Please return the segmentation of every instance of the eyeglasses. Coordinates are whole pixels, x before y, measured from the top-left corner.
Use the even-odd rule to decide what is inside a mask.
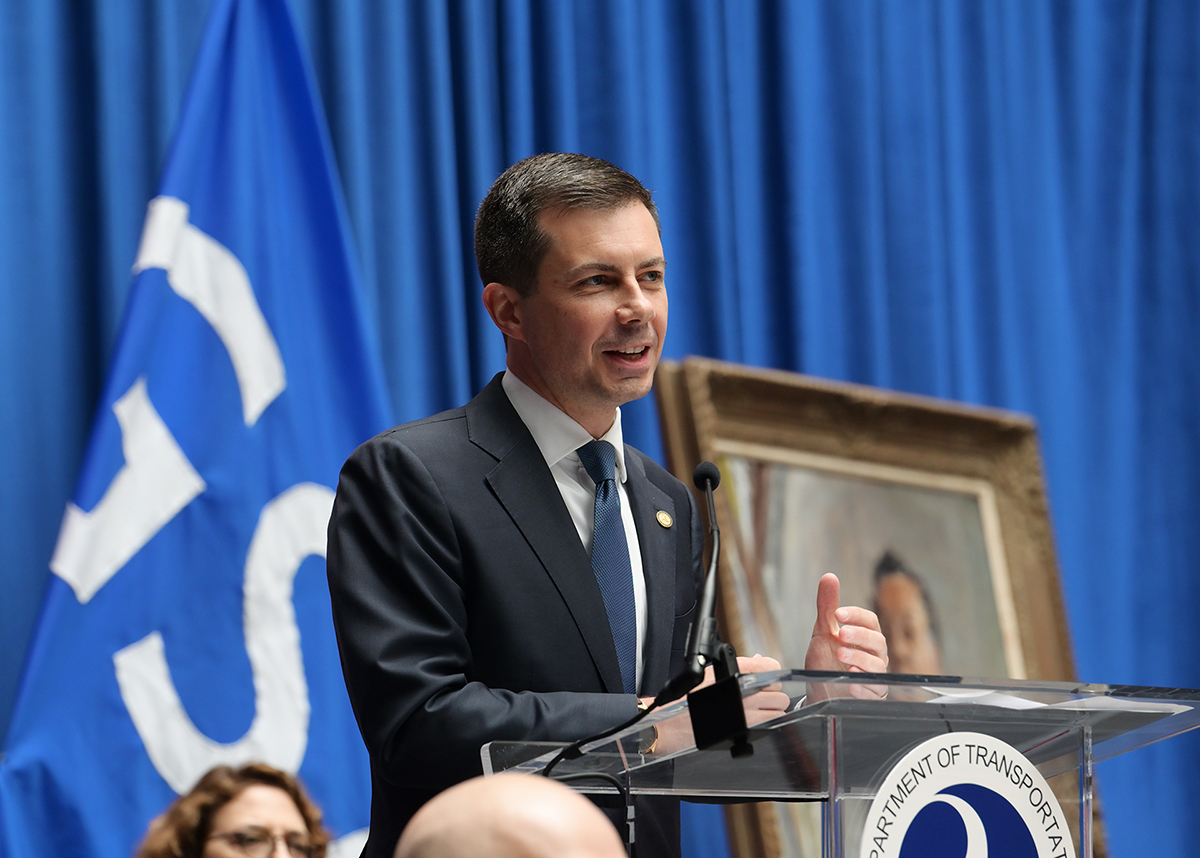
[[[249,858],[269,858],[275,850],[276,841],[282,840],[291,858],[312,858],[314,851],[306,835],[293,832],[282,834],[274,834],[264,828],[255,826],[232,832],[210,835],[210,840],[217,839],[226,841]]]

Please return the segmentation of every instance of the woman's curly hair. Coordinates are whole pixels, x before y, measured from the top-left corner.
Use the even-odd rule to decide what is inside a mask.
[[[134,858],[201,858],[212,828],[213,817],[221,808],[249,786],[262,785],[279,788],[291,797],[305,822],[312,848],[312,858],[323,858],[331,835],[323,825],[321,811],[309,798],[299,781],[291,775],[262,763],[251,763],[238,767],[218,766],[207,772],[187,794],[180,796],[159,816],[151,822]]]

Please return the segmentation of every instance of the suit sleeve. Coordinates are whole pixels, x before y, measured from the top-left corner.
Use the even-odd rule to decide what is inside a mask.
[[[472,569],[464,563],[461,528],[444,496],[446,489],[407,445],[387,434],[359,447],[343,467],[329,527],[327,565],[335,628],[349,696],[368,750],[383,775],[398,787],[437,790],[481,773],[480,746],[491,740],[571,741],[611,727],[635,714],[636,698],[605,693],[512,691],[476,681],[468,625]]]

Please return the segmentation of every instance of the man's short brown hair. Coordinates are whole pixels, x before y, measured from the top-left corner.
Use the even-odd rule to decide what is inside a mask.
[[[559,208],[613,210],[635,202],[645,204],[661,234],[661,226],[651,193],[635,177],[606,161],[585,155],[569,153],[552,153],[532,156],[512,165],[497,179],[479,207],[476,218],[474,244],[478,269],[483,284],[498,282],[516,289],[519,294],[528,295],[533,291],[538,269],[549,247],[549,237],[540,229],[539,218],[542,212]]]

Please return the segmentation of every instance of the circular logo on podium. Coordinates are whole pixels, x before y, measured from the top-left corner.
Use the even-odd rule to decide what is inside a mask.
[[[940,735],[913,748],[888,772],[871,806],[861,840],[860,858],[985,858],[990,855],[1011,858],[1072,858],[1076,855],[1064,814],[1044,777],[1019,751],[1001,740],[983,734],[966,732]]]

